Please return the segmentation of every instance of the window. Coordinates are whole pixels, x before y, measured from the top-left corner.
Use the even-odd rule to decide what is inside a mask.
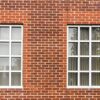
[[[9,88],[14,87],[21,87],[22,85],[22,40],[23,42],[22,37],[23,34],[22,33],[23,30],[21,25],[0,25],[0,88],[4,87],[8,87],[6,88],[11,87]]]
[[[97,26],[90,25],[92,26],[86,25],[88,26],[78,25],[79,26],[73,25],[69,25],[67,31],[68,35],[67,43],[68,47],[67,56],[68,65],[67,70],[67,86],[70,88],[94,88],[100,86],[100,26],[96,25]]]

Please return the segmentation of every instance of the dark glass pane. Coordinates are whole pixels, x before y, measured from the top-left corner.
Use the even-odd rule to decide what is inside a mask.
[[[87,58],[83,57],[85,58],[81,57],[80,60],[80,70],[89,70],[89,58]]]
[[[80,43],[80,54],[83,55],[89,55],[89,43]]]
[[[99,86],[100,86],[100,73],[92,73],[92,85]]]
[[[98,57],[93,57],[92,60],[92,70],[100,70],[100,58]]]
[[[89,74],[87,73],[80,73],[80,85],[83,86],[88,86],[89,84]]]
[[[89,28],[87,27],[81,27],[80,30],[80,39],[83,40],[89,40]]]
[[[78,59],[74,57],[75,58],[70,57],[68,61],[70,62],[68,62],[69,68],[68,66],[69,70],[77,70],[78,63]]]
[[[77,77],[77,73],[69,73],[68,76],[68,85],[71,86],[76,86],[77,84],[77,80],[78,82]]]

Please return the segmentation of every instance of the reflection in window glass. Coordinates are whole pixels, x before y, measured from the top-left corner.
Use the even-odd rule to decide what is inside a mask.
[[[100,40],[100,27],[96,28],[98,27],[93,27],[92,30],[92,40]]]
[[[12,37],[11,35],[12,40],[21,40],[21,27],[12,27],[12,32],[11,30],[12,34],[11,32]]]
[[[9,40],[9,27],[5,26],[1,26],[0,29],[0,40]]]
[[[12,55],[21,55],[21,43],[12,43]]]
[[[9,58],[4,58],[6,57],[2,58],[0,56],[0,70],[9,70]]]
[[[100,55],[100,43],[96,42],[94,43],[92,43],[92,55]]]
[[[77,50],[78,52],[77,47],[78,47],[77,43],[69,43],[69,55],[77,55]]]
[[[9,53],[9,43],[0,43],[0,55],[8,55]]]
[[[78,28],[74,28],[72,27],[70,28],[69,29],[69,40],[77,40],[78,38]]]
[[[0,86],[8,86],[9,84],[9,73],[7,72],[0,72]]]
[[[21,68],[21,58],[19,57],[14,57],[16,58],[13,57],[11,61],[12,63],[10,64],[12,64],[11,68],[13,69],[11,70],[20,70]]]

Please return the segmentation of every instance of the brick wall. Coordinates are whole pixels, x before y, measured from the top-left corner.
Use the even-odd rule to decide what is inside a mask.
[[[0,100],[53,100],[99,100],[100,98],[100,89],[67,89],[66,84],[66,52],[67,48],[66,43],[66,36],[67,38],[66,30],[67,24],[100,24],[100,0],[0,0],[0,24],[23,24],[24,28],[24,44],[23,71],[23,88],[21,89],[0,89]]]

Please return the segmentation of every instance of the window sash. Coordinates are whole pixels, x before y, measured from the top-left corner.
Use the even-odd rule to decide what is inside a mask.
[[[70,88],[98,88],[98,86],[94,85],[96,86],[92,85],[92,74],[95,73],[100,73],[100,70],[92,70],[92,58],[100,58],[100,55],[92,55],[92,43],[98,43],[96,42],[100,43],[100,40],[93,40],[92,37],[93,39],[92,34],[92,28],[94,27],[95,28],[99,27],[97,28],[100,28],[100,26],[96,25],[91,25],[93,26],[88,25],[68,25],[67,30],[67,49],[68,47],[67,51],[67,87]],[[69,32],[69,28],[72,28],[70,27],[77,28],[78,28],[78,35],[77,33],[78,39],[77,40],[73,40],[73,39],[71,40],[70,41],[68,36]],[[89,69],[90,70],[80,70],[80,58],[87,58],[85,57],[89,58],[89,67],[88,65]],[[80,55],[80,43],[89,43],[89,54],[87,55]],[[88,32],[89,36],[89,39],[85,40],[86,39],[82,40],[80,38],[80,28],[82,27],[86,28],[85,27],[89,28],[89,34]],[[77,73],[77,84],[75,87],[74,85],[70,86],[68,83],[69,82],[68,77],[69,73]],[[77,46],[78,50],[77,49],[78,53],[77,55],[69,55],[69,50],[68,52],[69,48],[69,43],[78,43],[78,48]],[[73,57],[71,58],[77,58],[78,59],[77,70],[70,70],[68,69],[69,65],[68,62],[69,64],[69,58]],[[81,79],[80,74],[82,74],[83,73],[88,73],[89,75],[89,85],[87,86],[80,85],[80,81]],[[77,38],[76,36],[75,38]],[[95,75],[94,77],[96,77]]]
[[[0,39],[0,43],[8,43],[9,45],[9,54],[8,55],[2,54],[4,55],[0,55],[0,58],[9,58],[9,70],[0,70],[0,73],[9,73],[9,85],[5,85],[1,86],[0,84],[0,88],[22,88],[22,83],[23,79],[22,81],[23,77],[22,79],[23,67],[23,26],[21,25],[0,25],[0,27],[9,27],[9,38],[5,39],[7,40],[3,39]],[[21,69],[19,70],[12,70],[11,67],[11,59],[13,58],[17,58],[20,57],[21,61]],[[11,48],[11,44],[13,43],[20,43],[21,45],[21,55],[17,55],[15,54],[16,55],[11,55],[11,51],[12,53]],[[17,37],[17,40],[13,39],[11,39],[11,32],[13,27],[20,27],[21,29],[21,38],[22,39],[18,40],[19,37]],[[20,85],[19,86],[17,85],[11,85],[11,77],[12,73],[20,73],[21,74],[20,77],[21,78],[20,81]]]

